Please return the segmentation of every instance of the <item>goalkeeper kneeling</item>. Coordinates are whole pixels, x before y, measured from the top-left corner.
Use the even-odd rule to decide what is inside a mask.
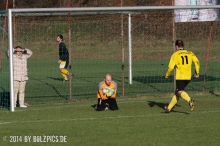
[[[103,81],[99,84],[97,94],[98,102],[95,108],[97,111],[101,111],[107,109],[113,110],[117,110],[119,109],[117,105],[117,103],[115,97],[116,97],[117,85],[113,80],[112,82],[112,76],[110,74],[106,74],[105,79],[104,77],[104,81]],[[108,104],[108,107],[105,105]]]

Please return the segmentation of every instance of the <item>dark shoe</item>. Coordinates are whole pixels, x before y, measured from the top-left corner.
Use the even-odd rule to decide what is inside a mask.
[[[74,74],[72,73],[69,74],[71,75],[69,76],[74,77]]]
[[[170,113],[170,110],[169,110],[167,105],[165,105],[164,108],[165,109],[165,113]]]

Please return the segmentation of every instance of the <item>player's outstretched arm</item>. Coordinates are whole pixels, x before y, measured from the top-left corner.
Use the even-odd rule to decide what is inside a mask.
[[[173,54],[170,59],[167,72],[166,73],[165,78],[168,78],[171,73],[175,67],[175,54]]]
[[[200,67],[200,63],[197,57],[193,54],[193,57],[192,58],[195,65],[195,74],[199,74]],[[194,76],[195,78],[195,75]]]

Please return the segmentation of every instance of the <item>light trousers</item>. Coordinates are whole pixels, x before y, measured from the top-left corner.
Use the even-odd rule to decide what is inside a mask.
[[[24,103],[25,89],[26,81],[14,81],[14,105],[16,108],[17,98],[19,94],[19,102],[20,106],[25,104]]]

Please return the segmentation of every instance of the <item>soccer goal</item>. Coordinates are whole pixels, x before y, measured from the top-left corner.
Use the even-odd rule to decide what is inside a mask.
[[[193,51],[197,55],[201,62],[200,78],[196,80],[193,79],[187,90],[197,93],[199,91],[207,92],[214,88],[214,82],[216,82],[216,69],[215,65],[218,61],[219,39],[220,34],[219,25],[219,5],[210,5],[208,6],[159,6],[137,7],[101,7],[79,8],[53,8],[21,9],[8,9],[8,38],[10,54],[10,97],[11,111],[14,111],[13,100],[13,58],[12,60],[13,47],[18,45],[33,50],[33,55],[28,61],[28,73],[29,79],[26,84],[25,101],[28,104],[51,103],[64,102],[70,100],[85,100],[89,99],[96,100],[96,93],[98,85],[104,78],[105,74],[110,73],[118,84],[118,97],[132,97],[147,96],[152,97],[169,96],[173,91],[174,76],[166,80],[164,78],[171,53],[175,52],[174,43],[175,39],[182,39],[185,43],[185,49]],[[58,51],[58,44],[56,41],[56,35],[63,35],[65,43],[69,51],[70,57],[68,70],[74,73],[74,78],[68,82],[63,82],[57,62],[59,60]]]

